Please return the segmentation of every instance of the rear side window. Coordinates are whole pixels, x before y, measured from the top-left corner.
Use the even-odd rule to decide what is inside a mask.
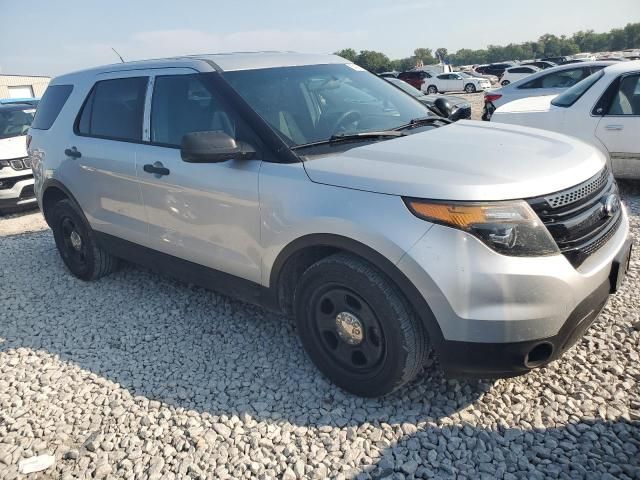
[[[49,129],[53,124],[70,95],[73,89],[73,85],[53,85],[48,87],[38,105],[35,117],[33,122],[30,128],[45,130]]]
[[[593,74],[579,82],[552,100],[551,104],[555,106],[566,108],[572,106],[580,98],[604,75],[604,71],[600,70],[599,72]]]
[[[148,77],[133,77],[127,78],[99,81],[94,86],[84,104],[76,125],[76,132],[81,135],[117,140],[132,141],[141,141],[144,106]]]

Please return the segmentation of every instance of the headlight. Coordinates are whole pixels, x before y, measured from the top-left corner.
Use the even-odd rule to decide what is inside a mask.
[[[538,256],[551,255],[559,253],[557,245],[546,228],[535,213],[525,201],[491,202],[451,202],[429,201],[417,199],[404,199],[407,206],[413,214],[422,219],[462,230],[474,235],[495,251],[504,255],[517,256]]]

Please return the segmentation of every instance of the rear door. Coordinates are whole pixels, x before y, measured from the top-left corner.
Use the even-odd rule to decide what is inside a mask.
[[[145,124],[145,142],[138,146],[136,165],[149,226],[149,244],[153,249],[252,281],[260,282],[261,248],[259,244],[260,214],[258,190],[258,181],[261,162],[259,153],[254,160],[231,160],[220,163],[187,163],[182,160],[180,146],[183,136],[190,132],[219,131],[257,147],[258,142],[253,133],[219,93],[208,75],[181,69],[163,69],[155,72],[150,85]],[[146,171],[144,166],[152,166],[166,169],[166,173],[160,174]]]
[[[627,177],[640,178],[640,73],[636,72],[631,74],[621,76],[609,87],[596,107],[594,113],[602,115],[597,125],[595,135],[603,143],[610,154],[614,171],[618,177]]]
[[[135,168],[136,147],[142,139],[144,104],[148,78],[142,71],[126,71],[97,75],[78,115],[64,151],[65,158],[59,170],[65,184],[69,186],[92,226],[96,230],[138,243],[144,243],[147,238],[147,225]]]

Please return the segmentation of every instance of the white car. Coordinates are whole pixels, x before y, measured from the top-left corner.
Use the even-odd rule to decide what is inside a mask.
[[[517,66],[506,69],[503,75],[500,80],[500,84],[503,86],[509,85],[511,83],[522,79],[542,70],[537,67],[533,66]]]
[[[498,108],[491,117],[492,122],[500,122],[535,127],[571,135],[593,144],[609,155],[614,173],[619,178],[640,178],[640,61],[617,62],[590,76],[559,95],[528,98],[513,101]]]
[[[597,62],[585,62],[578,64],[570,64],[553,67],[536,73],[500,88],[485,91],[484,98],[483,120],[489,120],[494,111],[499,107],[507,103],[521,98],[559,94],[593,73],[615,63],[611,61],[599,61]]]
[[[37,100],[31,99],[22,101],[15,100],[5,101],[0,101],[0,213],[6,213],[37,206],[34,191],[34,182],[30,162],[27,157],[26,136],[36,111]]]
[[[430,94],[442,92],[463,91],[469,93],[473,93],[487,89],[491,87],[490,81],[486,79],[468,76],[457,72],[451,73],[443,73],[436,76],[426,79],[421,88]]]

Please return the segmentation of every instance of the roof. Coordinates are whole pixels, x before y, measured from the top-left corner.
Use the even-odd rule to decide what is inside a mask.
[[[605,71],[610,74],[618,74],[627,72],[631,72],[640,70],[640,60],[632,60],[630,61],[614,62],[609,66],[605,68]]]
[[[119,63],[91,68],[73,73],[73,75],[91,72],[95,73],[121,71],[137,69],[147,69],[173,67],[191,68],[197,71],[215,70],[220,71],[234,71],[322,64],[341,64],[352,63],[336,55],[316,54],[307,54],[292,52],[284,52],[265,51],[261,52],[242,52],[190,55]],[[62,75],[59,79],[68,75]]]

